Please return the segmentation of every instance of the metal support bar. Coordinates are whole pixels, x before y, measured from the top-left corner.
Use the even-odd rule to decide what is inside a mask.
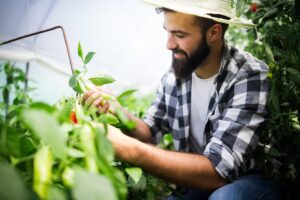
[[[63,27],[61,26],[57,26],[47,29],[36,32],[35,32],[28,34],[15,38],[12,39],[4,42],[0,43],[0,46],[8,44],[25,38],[40,34],[51,31],[57,29],[61,29],[63,34],[64,39],[67,52],[71,69],[72,73],[74,72],[73,64],[72,60],[68,43],[66,35]]]
[[[26,62],[25,76],[25,80],[24,91],[27,92],[28,88],[28,79],[29,69],[30,63],[28,62]]]

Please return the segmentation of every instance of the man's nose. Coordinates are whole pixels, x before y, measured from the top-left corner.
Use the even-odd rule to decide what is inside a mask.
[[[173,35],[172,37],[172,34],[168,34],[168,39],[167,40],[166,47],[168,50],[172,50],[177,48],[177,44],[176,39]]]

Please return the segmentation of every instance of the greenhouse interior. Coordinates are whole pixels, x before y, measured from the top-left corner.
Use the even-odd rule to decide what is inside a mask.
[[[300,0],[292,0],[92,0],[0,0],[0,200],[30,199],[57,200],[112,200],[243,199],[300,199]]]

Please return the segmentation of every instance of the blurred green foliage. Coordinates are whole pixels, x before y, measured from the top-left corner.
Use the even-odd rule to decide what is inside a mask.
[[[300,175],[300,126],[299,122],[300,116],[300,0],[262,0],[258,1],[242,0],[237,4],[233,4],[238,6],[237,10],[243,11],[241,14],[251,19],[258,25],[256,29],[246,30],[241,31],[234,28],[229,29],[228,40],[235,45],[240,46],[268,64],[270,69],[269,74],[271,88],[268,99],[269,118],[263,129],[260,138],[260,142],[256,154],[257,163],[267,176],[276,180],[284,191],[285,199],[300,199]],[[256,3],[256,11],[250,8]]]

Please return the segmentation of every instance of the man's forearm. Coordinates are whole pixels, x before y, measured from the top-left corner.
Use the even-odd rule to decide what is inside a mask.
[[[135,140],[136,141],[130,141],[131,145],[129,145],[130,150],[127,152],[131,152],[130,154],[126,154],[126,152],[117,152],[117,156],[126,161],[132,164],[142,168],[152,174],[178,185],[206,190],[213,190],[227,183],[227,181],[220,177],[209,160],[209,159],[203,156],[192,154],[176,152],[163,150],[153,146],[145,144],[139,141]]]

